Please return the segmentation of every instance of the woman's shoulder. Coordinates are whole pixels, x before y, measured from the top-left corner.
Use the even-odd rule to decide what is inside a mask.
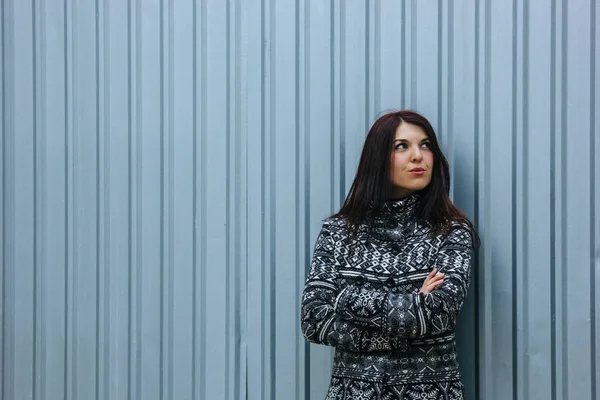
[[[450,230],[456,230],[469,231],[471,230],[471,226],[469,222],[468,221],[464,219],[459,219],[461,220],[455,220],[449,221],[449,224]]]
[[[460,245],[468,247],[474,247],[474,240],[475,236],[474,229],[472,225],[469,221],[464,219],[458,220],[446,221],[446,229],[444,229],[443,237],[443,241],[447,244],[453,244]]]
[[[323,228],[338,229],[345,229],[348,225],[347,219],[343,216],[335,215],[333,215],[328,217],[323,220]]]

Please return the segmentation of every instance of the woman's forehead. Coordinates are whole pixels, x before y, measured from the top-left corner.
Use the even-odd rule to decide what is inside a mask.
[[[428,138],[423,128],[417,125],[412,124],[403,122],[397,127],[395,135],[394,140],[419,141]]]

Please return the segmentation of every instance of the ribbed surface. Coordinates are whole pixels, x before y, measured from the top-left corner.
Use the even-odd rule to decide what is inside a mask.
[[[463,372],[470,399],[600,399],[600,308],[599,125],[600,101],[598,43],[600,11],[595,0],[457,1],[141,0],[0,0],[0,98],[1,156],[0,391],[2,399],[203,399],[323,399],[333,352],[328,348],[306,344],[299,331],[299,299],[320,221],[339,207],[351,183],[366,131],[381,110],[413,107],[428,116],[437,130],[452,168],[454,201],[477,223],[484,245],[478,255],[469,300],[462,315],[459,336]]]

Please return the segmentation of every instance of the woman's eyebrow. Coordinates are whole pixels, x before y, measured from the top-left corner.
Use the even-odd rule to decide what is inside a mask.
[[[393,143],[394,142],[409,142],[407,141],[409,140],[401,138],[403,139],[394,139]],[[427,141],[431,140],[427,137],[425,138],[424,138],[420,141],[421,143]]]

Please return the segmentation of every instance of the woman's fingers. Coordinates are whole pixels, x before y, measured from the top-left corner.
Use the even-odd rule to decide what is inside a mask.
[[[442,284],[443,282],[443,280],[440,280],[429,284],[426,288],[427,288],[427,290],[431,291]]]
[[[425,293],[429,293],[437,287],[443,283],[443,279],[445,275],[444,273],[438,273],[437,269],[434,269],[427,277],[424,282],[419,292]]]
[[[444,278],[445,274],[441,273],[439,273],[433,277],[430,280],[429,278],[429,282],[434,282],[440,280]]]
[[[444,278],[445,274],[441,273],[433,274],[433,271],[425,280],[423,284],[423,285],[427,285],[433,282],[435,282]]]
[[[435,277],[438,271],[438,270],[434,268],[426,278],[425,281],[426,282],[431,279]]]

